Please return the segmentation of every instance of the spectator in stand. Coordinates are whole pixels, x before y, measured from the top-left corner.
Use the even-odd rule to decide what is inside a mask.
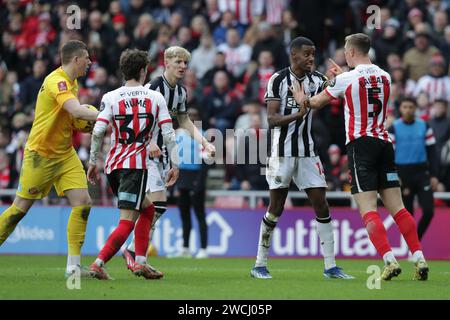
[[[108,57],[108,63],[106,67],[109,73],[113,74],[118,75],[117,67],[119,64],[120,53],[128,48],[131,40],[129,36],[127,35],[125,31],[121,30],[116,35],[115,41],[111,46],[106,49]]]
[[[429,124],[433,131],[436,141],[436,148],[437,154],[439,161],[439,167],[441,167],[441,160],[442,150],[446,142],[450,140],[450,120],[447,115],[448,113],[448,101],[444,100],[435,100],[432,106],[432,116],[429,122]],[[439,181],[444,181],[441,170],[441,172]]]
[[[246,26],[252,23],[252,22],[255,17],[259,17],[263,15],[264,5],[267,0],[218,0],[218,5],[219,11],[223,13],[230,11],[235,15],[237,20],[241,25]]]
[[[444,34],[444,41],[441,47],[443,57],[450,57],[450,25],[449,25],[445,27]],[[448,75],[450,75],[450,67],[449,58],[446,58],[446,70],[448,70]]]
[[[217,0],[206,0],[206,15],[208,18],[209,25],[211,26],[213,31],[219,24],[222,16],[222,14],[219,10],[217,2]]]
[[[180,11],[176,11],[171,14],[170,19],[168,23],[174,35],[178,33],[179,29],[183,26],[183,15]]]
[[[424,22],[423,13],[420,9],[416,8],[411,8],[413,9],[409,10],[406,23],[404,23],[403,32],[407,41],[410,42],[414,42],[416,27],[420,24]],[[406,20],[402,20],[400,21],[404,21]]]
[[[105,68],[101,67],[97,67],[94,72],[93,82],[91,87],[89,89],[89,95],[92,101],[89,103],[99,108],[100,106],[101,100],[103,96],[106,92],[111,91],[113,88],[109,85],[108,80],[108,74]]]
[[[171,17],[172,14],[177,11],[183,12],[181,6],[177,4],[175,0],[160,0],[160,4],[158,8],[154,10],[153,10],[152,14],[155,19],[158,23],[164,23],[169,24]]]
[[[341,176],[341,165],[342,167],[341,158],[341,149],[335,144],[331,144],[328,149],[328,154],[330,161],[330,168],[325,168],[328,186],[328,190],[333,191],[338,191],[342,190],[342,185],[343,180]]]
[[[201,80],[202,87],[207,87],[212,85],[215,74],[219,71],[224,71],[227,75],[230,82],[230,86],[233,87],[236,80],[232,74],[227,70],[226,65],[225,55],[222,51],[217,51],[217,52],[214,59],[214,66],[205,73]]]
[[[132,34],[134,29],[138,24],[139,17],[144,13],[149,13],[150,11],[149,7],[147,5],[144,0],[130,0],[128,10],[125,11],[127,26],[127,34]]]
[[[159,27],[156,40],[152,41],[149,48],[149,54],[151,61],[151,71],[157,69],[162,73],[164,69],[164,52],[170,45],[170,41],[172,33],[170,28],[167,24],[163,24]]]
[[[150,43],[156,38],[156,34],[157,30],[153,17],[148,13],[144,13],[139,16],[138,23],[134,29],[133,34],[132,46],[140,50],[147,50]]]
[[[381,68],[386,69],[387,67],[387,61],[386,59],[389,54],[402,51],[402,35],[399,30],[401,24],[394,18],[389,18],[383,26],[382,36],[378,38],[373,41],[373,46],[376,53],[377,60],[378,64]]]
[[[420,93],[416,100],[417,100],[417,103],[416,116],[420,118],[425,121],[429,121],[431,114],[431,105],[429,101],[428,95],[426,93],[422,92],[423,93]]]
[[[26,112],[30,112],[35,106],[36,99],[38,92],[41,87],[43,80],[46,75],[47,67],[46,62],[42,60],[35,60],[33,66],[33,74],[25,79],[20,85],[19,101],[21,106],[21,110]]]
[[[252,53],[251,60],[258,61],[259,55],[262,51],[271,51],[273,56],[273,62],[274,66],[277,70],[283,68],[289,64],[288,56],[287,56],[285,48],[280,40],[276,38],[275,34],[272,29],[273,29],[269,23],[265,21],[263,21],[258,24],[257,29],[257,42],[253,48]]]
[[[433,36],[434,42],[438,44],[440,46],[444,43],[445,33],[445,28],[448,24],[448,16],[446,11],[442,10],[435,12],[433,19]]]
[[[191,21],[190,27],[192,34],[192,38],[194,42],[196,49],[199,45],[201,40],[202,35],[210,35],[210,28],[204,16],[200,15],[195,15]]]
[[[214,62],[217,50],[214,44],[213,39],[210,34],[203,34],[200,39],[200,43],[199,47],[192,51],[192,58],[190,62],[190,69],[194,71],[196,75],[197,79],[202,79],[206,72],[214,67]]]
[[[112,44],[113,40],[113,34],[111,27],[103,22],[102,13],[96,10],[89,14],[89,20],[88,28],[85,30],[89,33],[85,36],[87,36],[89,40],[89,45],[97,50],[97,54],[102,56],[101,57],[97,56],[96,59],[103,59],[106,54],[106,49]]]
[[[283,11],[281,29],[280,27],[280,32],[279,36],[280,36],[283,42],[285,48],[284,52],[288,53],[288,47],[292,40],[299,36],[301,32],[300,29],[298,21],[294,18],[292,11],[293,10],[287,9]]]
[[[7,66],[5,62],[0,61],[0,116],[1,114],[0,121],[0,127],[3,125],[2,120],[6,121],[10,113],[10,107],[14,102],[14,83],[9,82],[8,75],[9,75]]]
[[[16,181],[18,176],[17,172],[10,165],[10,157],[6,151],[0,148],[0,189],[10,189],[15,188]],[[12,198],[9,196],[0,196],[0,205],[8,204],[12,204]]]
[[[184,48],[190,52],[192,52],[196,47],[195,42],[192,38],[192,33],[190,28],[186,26],[181,26],[178,31],[177,34],[177,38],[175,44]]]
[[[252,123],[253,115],[257,115],[262,122],[257,127],[264,129],[268,129],[267,114],[266,110],[258,100],[253,100],[255,101],[250,101],[243,105],[242,108],[243,114],[238,117],[236,121],[234,126],[235,130],[246,130],[252,128]]]
[[[247,66],[251,59],[252,49],[250,46],[241,42],[241,38],[237,29],[233,28],[229,28],[227,32],[227,42],[222,44],[217,49],[225,54],[225,61],[227,69],[236,79],[240,80],[244,73]]]
[[[419,80],[419,78],[427,74],[429,62],[433,56],[440,51],[435,47],[430,45],[430,36],[429,32],[417,33],[414,39],[414,47],[410,49],[404,54],[403,59],[404,65],[407,73],[412,80],[417,81]]]
[[[222,45],[220,44],[226,43],[227,39],[226,35],[229,28],[235,28],[239,33],[240,37],[244,37],[245,32],[245,28],[243,26],[239,25],[234,15],[231,11],[227,11],[223,12],[222,17],[220,21],[220,24],[214,29],[213,34],[214,41],[217,46]]]
[[[274,74],[275,70],[273,63],[273,57],[272,52],[268,50],[264,50],[259,53],[258,60],[258,66],[255,72],[251,74],[246,84],[245,95],[245,100],[259,100],[263,105],[265,102],[264,97],[269,79]]]
[[[432,103],[436,100],[445,100],[450,101],[450,76],[446,75],[445,70],[445,61],[443,57],[439,54],[432,56],[429,62],[429,69],[428,73],[420,78],[417,83],[416,87],[414,91],[414,97],[418,97],[422,93],[427,94],[430,103]]]
[[[232,128],[239,114],[239,102],[235,94],[230,86],[230,82],[226,72],[218,70],[214,76],[213,85],[209,93],[206,94],[202,104],[204,116],[204,123],[211,127],[218,129],[224,137],[227,128]]]

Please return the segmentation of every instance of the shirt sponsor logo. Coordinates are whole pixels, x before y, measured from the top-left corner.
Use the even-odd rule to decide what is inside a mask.
[[[387,173],[387,180],[390,181],[397,181],[399,180],[398,175],[397,173]]]

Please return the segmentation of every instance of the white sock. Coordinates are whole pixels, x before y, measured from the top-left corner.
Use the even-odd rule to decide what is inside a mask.
[[[73,272],[75,269],[77,265],[81,265],[81,257],[79,256],[72,256],[68,255],[67,259],[67,263],[66,270],[68,272]]]
[[[152,239],[156,225],[156,223],[162,215],[162,214],[159,213],[155,211],[154,217],[152,223],[150,234],[149,241],[149,246],[150,244],[150,243]]]
[[[135,239],[134,234],[133,232],[133,237],[131,242],[130,243],[127,247],[128,250],[134,252],[135,252]]]
[[[144,256],[136,256],[136,260],[135,258],[136,263],[140,264],[143,265],[141,264],[146,264],[146,257]]]
[[[255,265],[256,267],[267,266],[267,259],[271,243],[272,234],[278,220],[278,217],[266,211],[266,213],[262,221],[261,221],[259,238],[258,247],[257,257]],[[265,221],[266,221],[273,226],[268,226]]]
[[[418,250],[414,252],[412,256],[413,256],[413,259],[414,263],[415,263],[420,260],[425,260],[423,253],[421,250]]]
[[[100,267],[104,266],[104,261],[98,258],[96,258],[95,263]]]
[[[391,263],[392,262],[397,262],[397,261],[392,251],[389,251],[383,255],[383,259],[386,265]]]
[[[325,219],[321,219],[317,218],[317,232],[319,236],[320,240],[320,244],[322,256],[324,257],[324,261],[325,269],[329,269],[335,267],[336,265],[334,250],[334,239],[332,223],[331,221],[325,223],[319,222],[322,220],[327,220],[331,218],[329,217]]]

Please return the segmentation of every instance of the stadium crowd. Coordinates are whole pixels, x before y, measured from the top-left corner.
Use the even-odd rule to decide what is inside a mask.
[[[119,86],[122,82],[118,67],[119,54],[126,48],[136,48],[147,51],[151,59],[150,78],[163,74],[163,50],[172,45],[178,45],[190,50],[192,58],[183,83],[188,92],[188,107],[197,109],[203,120],[203,129],[215,128],[224,134],[227,128],[250,129],[257,139],[268,138],[260,133],[267,125],[264,97],[267,82],[273,73],[288,65],[288,43],[297,36],[306,36],[316,44],[316,69],[326,75],[330,66],[328,58],[332,58],[342,69],[347,70],[343,47],[345,35],[356,32],[364,32],[372,36],[371,60],[391,74],[393,82],[388,116],[391,124],[399,115],[398,107],[402,98],[411,96],[418,101],[417,115],[429,123],[436,137],[439,162],[439,191],[450,191],[450,120],[448,112],[450,97],[450,27],[449,23],[450,0],[377,0],[370,1],[354,0],[313,1],[275,0],[186,0],[75,1],[81,10],[80,29],[69,29],[72,11],[66,9],[75,2],[61,1],[6,0],[0,2],[0,29],[2,36],[0,44],[0,189],[16,188],[25,143],[32,124],[36,97],[45,76],[60,64],[58,51],[63,43],[71,39],[83,40],[89,47],[92,63],[88,76],[80,81],[79,102],[99,106],[102,94]],[[343,100],[336,99],[327,107],[314,114],[313,128],[330,190],[349,190],[345,150]],[[258,173],[265,163],[253,165],[225,165],[224,189],[267,190],[266,178]],[[109,204],[112,197],[105,178],[100,183],[91,187],[90,193],[96,204]],[[75,132],[74,145],[82,161],[88,161],[91,135]],[[379,25],[370,29],[366,8],[371,4],[381,7]],[[225,147],[234,148],[233,141],[228,140]],[[7,203],[8,196],[0,199]]]

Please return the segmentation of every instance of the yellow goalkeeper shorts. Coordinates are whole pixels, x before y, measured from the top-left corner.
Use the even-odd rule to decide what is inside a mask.
[[[47,196],[54,184],[58,196],[64,196],[64,191],[72,189],[87,189],[87,182],[86,175],[81,162],[75,150],[72,147],[72,151],[68,157],[62,158],[47,158],[40,155],[35,151],[25,149],[23,162],[20,176],[18,189],[16,193],[20,197],[28,199],[41,199]]]

